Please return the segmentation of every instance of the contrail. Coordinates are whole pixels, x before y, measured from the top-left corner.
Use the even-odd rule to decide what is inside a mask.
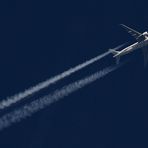
[[[29,104],[23,105],[25,106],[21,107],[18,109],[4,115],[0,118],[0,130],[1,130],[12,125],[14,123],[18,122],[27,117],[30,116],[40,110],[43,109],[48,106],[52,103],[57,101],[67,96],[85,86],[103,77],[109,73],[115,70],[121,66],[123,64],[119,64],[121,65],[112,66],[104,69],[104,70],[97,72],[96,73],[77,81],[65,86],[59,90],[54,91],[53,93],[46,96],[40,98],[34,101]]]
[[[0,109],[3,109],[8,107],[15,103],[19,102],[20,101],[26,97],[27,97],[41,90],[50,86],[50,85],[55,83],[64,78],[65,78],[78,71],[101,59],[108,55],[111,52],[109,51],[108,51],[104,53],[87,61],[72,68],[71,68],[68,70],[47,80],[40,83],[35,86],[31,87],[28,89],[27,89],[23,92],[21,92],[13,96],[9,97],[8,97],[0,102]],[[120,48],[126,44],[127,43],[120,45],[113,49],[115,49],[116,50]]]
[[[95,62],[101,59],[106,56],[110,53],[108,50],[107,52],[100,55],[92,59],[81,64],[76,66],[77,67],[71,68],[68,70],[47,80],[38,84],[35,86],[31,87],[28,89],[27,89],[23,92],[21,92],[11,97],[9,97],[4,100],[0,102],[0,109],[3,109],[10,106],[15,103],[16,103],[21,100],[43,89],[48,87],[52,84],[53,84],[62,79],[67,77],[72,74],[78,71]]]

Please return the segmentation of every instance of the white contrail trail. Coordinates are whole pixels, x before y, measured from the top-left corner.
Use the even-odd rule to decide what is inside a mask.
[[[3,109],[8,107],[15,103],[16,103],[21,100],[43,89],[48,87],[52,84],[53,84],[62,79],[67,77],[72,74],[78,71],[95,62],[101,59],[109,54],[109,51],[107,51],[107,52],[100,55],[79,65],[75,66],[77,67],[71,68],[68,70],[62,73],[47,80],[38,84],[35,86],[31,87],[28,89],[27,89],[23,92],[21,92],[11,97],[7,97],[6,99],[1,101],[0,104],[0,109]]]
[[[85,86],[93,82],[102,77],[103,77],[109,73],[117,69],[117,68],[122,65],[117,65],[119,66],[114,66],[106,68],[104,70],[97,72],[94,74],[85,78],[72,83],[68,85],[67,85],[59,90],[57,90],[51,94],[48,95],[44,97],[42,97],[34,101],[29,104],[27,104],[22,107],[21,107],[18,109],[4,115],[0,118],[0,130],[1,130],[12,125],[14,123],[18,122],[27,117],[30,116],[40,110],[43,109],[48,106],[52,103],[57,101],[72,93]]]
[[[87,61],[72,68],[71,68],[68,70],[47,80],[40,83],[35,86],[31,87],[28,89],[27,89],[23,92],[21,92],[13,96],[9,97],[8,97],[0,102],[0,109],[3,109],[8,107],[15,103],[19,102],[20,101],[26,97],[27,97],[41,90],[50,86],[50,85],[55,83],[62,79],[67,77],[72,74],[90,65],[106,56],[111,52],[109,51],[108,51],[104,53]],[[116,50],[120,48],[126,44],[127,43],[120,45],[113,49],[115,49]]]

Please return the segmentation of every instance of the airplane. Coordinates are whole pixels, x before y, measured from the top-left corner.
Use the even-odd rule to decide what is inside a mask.
[[[144,61],[144,65],[146,66],[148,62],[148,32],[141,33],[123,24],[120,24],[123,28],[137,40],[137,42],[127,47],[120,51],[114,50],[115,49],[110,49],[110,51],[114,56],[112,57],[116,58],[116,63],[119,64],[120,58],[122,56],[141,48],[143,49]]]

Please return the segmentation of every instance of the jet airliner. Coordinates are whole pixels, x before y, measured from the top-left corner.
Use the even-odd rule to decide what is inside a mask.
[[[120,51],[115,50],[111,49],[110,48],[110,52],[115,56],[112,56],[116,58],[116,63],[118,64],[120,60],[120,57],[134,51],[138,49],[142,49],[143,50],[144,60],[144,65],[146,66],[148,62],[148,32],[141,33],[123,24],[120,24],[125,30],[135,38],[137,42],[127,47]]]

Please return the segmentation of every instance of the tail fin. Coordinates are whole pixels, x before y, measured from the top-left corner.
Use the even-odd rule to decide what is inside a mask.
[[[127,44],[129,43],[127,42],[125,43],[120,45],[115,48],[111,49],[109,49],[110,53],[114,54],[112,55],[116,55],[120,52],[118,51],[117,50],[123,47]]]
[[[112,56],[116,58],[116,64],[119,64],[120,60],[120,56],[118,56],[119,53],[120,52],[113,49],[109,49],[109,51],[115,56]]]
[[[116,58],[116,64],[119,64],[120,60],[120,54],[119,56],[120,51],[116,51],[119,49],[123,47],[127,44],[129,43],[125,43],[123,44],[122,44],[113,49],[109,49],[109,52],[113,54],[114,56],[112,57]]]
[[[113,49],[109,49],[110,52],[114,55],[118,54],[119,52]]]

